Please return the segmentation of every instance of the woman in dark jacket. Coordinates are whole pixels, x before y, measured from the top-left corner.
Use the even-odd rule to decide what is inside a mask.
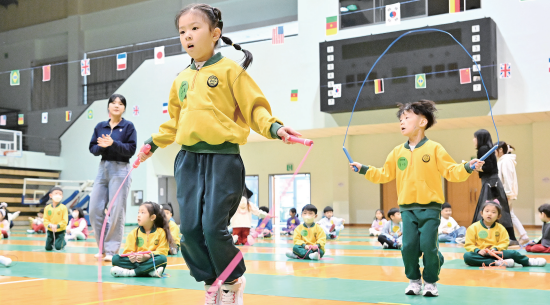
[[[480,194],[473,220],[474,223],[482,219],[480,214],[481,208],[487,200],[492,200],[497,199],[502,208],[502,216],[499,221],[506,229],[510,238],[510,245],[516,245],[520,244],[516,240],[511,217],[508,201],[502,183],[499,178],[498,171],[497,159],[494,153],[486,159],[481,171],[478,173],[482,181],[482,185]],[[477,158],[480,158],[493,148],[492,138],[489,132],[483,128],[474,133],[473,141],[477,151]]]

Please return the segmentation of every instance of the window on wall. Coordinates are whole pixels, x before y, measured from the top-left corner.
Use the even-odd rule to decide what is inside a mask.
[[[386,18],[385,13],[385,6],[393,4],[400,3],[401,13],[401,19],[419,18],[423,17],[449,13],[452,2],[445,0],[340,0],[340,28],[342,29],[357,26],[385,23]],[[481,0],[452,0],[456,1],[456,5],[460,7],[460,11],[464,11],[481,8]]]
[[[280,224],[286,224],[286,220],[289,216],[288,213],[291,208],[296,208],[298,216],[299,214],[300,216],[302,208],[306,205],[311,203],[311,178],[310,174],[298,174],[292,182],[292,174],[287,174],[283,175],[270,175],[270,211],[273,207],[273,203],[275,203],[275,214],[278,219]]]
[[[259,201],[259,176],[255,175],[250,175],[252,176],[246,176],[245,179],[245,183],[248,189],[252,191],[254,195],[250,198],[250,202],[258,206],[260,206]],[[252,215],[252,224],[256,225],[258,217],[254,215]]]

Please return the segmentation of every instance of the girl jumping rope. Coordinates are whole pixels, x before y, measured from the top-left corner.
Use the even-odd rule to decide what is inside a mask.
[[[159,131],[145,142],[152,146],[150,154],[139,153],[139,157],[142,162],[149,158],[158,147],[164,148],[175,141],[182,147],[176,158],[174,166],[178,201],[181,213],[182,253],[191,274],[198,282],[204,282],[207,291],[238,253],[227,227],[229,220],[237,210],[245,184],[245,168],[239,153],[239,145],[245,145],[251,129],[269,139],[282,139],[286,144],[291,135],[302,136],[291,128],[282,126],[282,122],[271,115],[271,108],[266,98],[246,70],[252,61],[252,54],[222,35],[223,25],[221,11],[206,4],[193,4],[186,7],[176,15],[175,22],[183,48],[192,58],[191,65],[179,74],[174,81],[170,92],[168,111],[171,119],[160,126]],[[243,292],[246,281],[243,275],[246,269],[243,259],[216,293],[206,293],[205,304],[243,304]],[[214,51],[220,39],[226,44],[244,52],[245,57],[242,67]]]

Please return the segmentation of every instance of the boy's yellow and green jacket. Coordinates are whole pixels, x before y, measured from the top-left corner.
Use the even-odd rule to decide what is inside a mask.
[[[177,246],[180,246],[180,229],[178,225],[173,221],[170,221],[169,224],[170,231],[173,239]]]
[[[293,242],[294,240],[294,245],[313,245],[318,244],[323,251],[325,251],[326,235],[323,229],[320,225],[313,223],[312,226],[308,227],[303,223],[298,226],[294,231]]]
[[[154,134],[145,143],[150,144],[153,152],[159,147],[163,148],[175,141],[185,150],[200,153],[216,153],[239,154],[239,145],[245,145],[251,128],[256,132],[269,139],[278,139],[277,132],[283,123],[271,115],[271,109],[267,100],[258,86],[247,72],[235,62],[217,53],[205,63],[202,68],[197,69],[194,63],[178,75],[174,81],[169,95],[168,112],[170,116],[170,120],[162,124],[159,129],[159,133]]]
[[[496,222],[489,228],[484,224],[483,220],[481,220],[473,224],[466,230],[466,236],[465,247],[466,251],[476,253],[480,250],[490,248],[499,251],[506,250],[509,245],[509,235],[506,229],[500,223]]]
[[[152,228],[150,234],[146,234],[144,228],[140,226],[140,227],[135,230],[133,230],[128,234],[125,247],[123,254],[135,252],[139,252],[150,251],[156,255],[162,255],[167,256],[169,251],[169,246],[164,229],[155,227]]]
[[[57,232],[65,231],[68,223],[68,211],[66,206],[59,202],[55,208],[52,204],[47,205],[44,211],[44,220],[43,224],[47,230],[52,231],[48,225],[53,224],[57,225]]]
[[[416,145],[415,149],[411,151],[408,141],[394,148],[387,157],[383,168],[378,168],[363,165],[359,173],[365,175],[366,179],[374,183],[386,183],[396,179],[398,198],[398,204],[401,210],[428,209],[440,209],[445,200],[442,185],[441,176],[451,182],[462,182],[467,180],[472,171],[467,162],[458,165],[439,143],[432,141],[426,137]]]

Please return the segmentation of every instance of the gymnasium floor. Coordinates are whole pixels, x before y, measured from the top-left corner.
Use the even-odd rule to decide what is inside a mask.
[[[325,305],[330,304],[477,304],[483,303],[500,304],[550,304],[550,266],[524,268],[520,266],[505,270],[483,270],[466,266],[461,259],[465,249],[455,244],[442,244],[440,248],[446,260],[441,273],[441,280],[438,286],[440,294],[439,298],[425,298],[421,296],[407,296],[403,293],[407,284],[400,252],[395,250],[382,250],[373,237],[369,237],[367,228],[346,228],[337,241],[328,241],[326,260],[315,262],[286,259],[285,253],[291,249],[292,241],[286,238],[260,241],[252,247],[242,248],[247,266],[245,304]],[[13,229],[11,238],[0,240],[0,254],[19,261],[9,268],[0,267],[0,304],[135,304],[182,304],[201,305],[204,300],[204,288],[192,278],[181,256],[168,258],[167,276],[161,279],[149,278],[114,278],[109,275],[110,264],[105,263],[102,271],[104,284],[97,284],[97,265],[93,255],[98,252],[93,237],[85,241],[71,242],[60,252],[45,252],[44,247],[45,235],[27,235],[23,227]],[[531,237],[538,236],[540,231],[529,231]],[[550,254],[536,255],[544,257],[550,262]],[[132,229],[127,226],[126,234]]]

